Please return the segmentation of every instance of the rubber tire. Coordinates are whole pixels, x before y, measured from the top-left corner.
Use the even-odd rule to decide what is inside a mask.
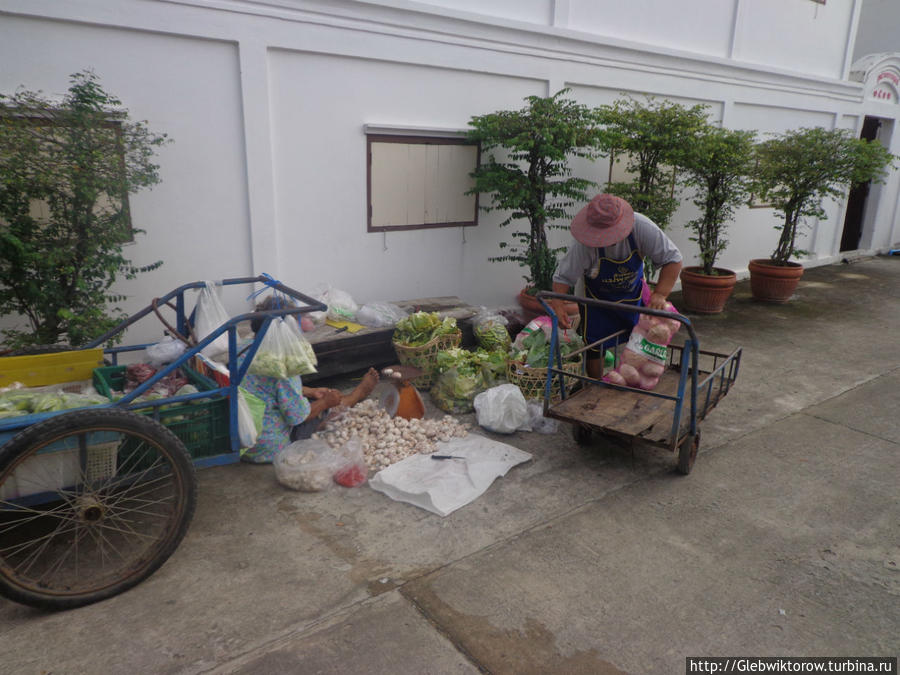
[[[578,445],[583,447],[591,444],[593,435],[592,429],[583,425],[575,423],[572,428],[572,434],[575,441]]]
[[[683,475],[689,475],[693,468],[699,448],[701,435],[699,428],[695,435],[686,437],[679,448],[678,453],[677,472]]]
[[[126,410],[110,409],[84,410],[61,414],[27,428],[15,436],[0,449],[0,487],[6,479],[5,474],[18,458],[28,454],[30,450],[66,433],[93,428],[123,432],[148,439],[171,463],[173,477],[177,478],[177,484],[182,506],[175,522],[165,533],[165,538],[150,558],[141,567],[102,589],[69,594],[45,593],[22,587],[8,576],[0,559],[0,594],[14,601],[40,609],[59,610],[71,609],[100,601],[124,592],[151,576],[177,548],[186,534],[196,506],[197,481],[194,467],[184,444],[168,429],[160,423],[144,415]]]

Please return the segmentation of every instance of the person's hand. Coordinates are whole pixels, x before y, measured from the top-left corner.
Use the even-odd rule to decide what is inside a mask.
[[[336,389],[327,389],[323,399],[328,408],[336,407],[341,404],[342,400],[342,394]]]
[[[571,321],[566,311],[565,310],[563,301],[557,299],[553,299],[548,302],[548,304],[557,316],[559,328],[564,329],[569,329],[571,326]]]
[[[327,388],[318,388],[304,387],[304,394],[307,398],[317,400],[323,397],[327,394],[328,390]]]
[[[650,297],[649,308],[659,310],[666,311],[668,302],[667,297],[659,293],[653,292]]]

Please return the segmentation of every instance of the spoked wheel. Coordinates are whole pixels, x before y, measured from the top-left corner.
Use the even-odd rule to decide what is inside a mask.
[[[0,449],[0,593],[15,601],[44,609],[69,609],[102,600],[129,589],[155,572],[179,545],[193,516],[196,498],[196,480],[193,466],[183,443],[164,426],[146,416],[124,410],[106,409],[78,411],[59,415],[25,429]]]
[[[695,435],[686,437],[679,448],[678,453],[677,471],[683,475],[687,475],[691,473],[698,451],[700,443],[700,430],[698,429]]]

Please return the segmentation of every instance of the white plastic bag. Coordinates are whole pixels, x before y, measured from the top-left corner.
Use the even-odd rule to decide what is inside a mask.
[[[186,348],[185,343],[170,336],[166,335],[161,341],[146,348],[146,358],[145,362],[154,367],[158,367],[172,362],[178,359],[184,352]]]
[[[427,454],[412,455],[378,472],[369,482],[370,487],[397,501],[409,503],[441,516],[445,516],[473,501],[487,491],[496,478],[503,476],[514,466],[531,459],[532,455],[508,444],[493,440],[471,432],[464,438],[453,438],[449,441],[438,443],[436,455],[450,455],[453,459],[435,461]]]
[[[529,422],[530,416],[527,403],[519,387],[514,384],[502,384],[484,391],[475,396],[474,403],[478,424],[486,429],[498,433],[512,433],[519,429],[530,430]]]
[[[407,312],[398,306],[394,304],[386,302],[371,302],[363,305],[356,313],[356,321],[369,327],[376,328],[390,327],[395,325],[401,319],[407,316]]]
[[[272,320],[248,369],[251,374],[283,379],[315,372],[315,355],[310,344],[302,334],[296,320],[291,316],[276,318]]]
[[[294,442],[279,452],[273,463],[277,482],[291,489],[307,492],[323,491],[330,488],[334,483],[333,477],[335,472],[346,460],[339,452],[332,448],[322,439],[306,439]]]
[[[558,429],[559,422],[557,419],[544,417],[543,412],[543,403],[538,400],[531,400],[527,403],[530,418],[529,423],[532,431],[544,434],[550,434],[555,433]]]
[[[261,430],[266,406],[265,401],[248,392],[242,388],[238,389],[238,428],[241,451],[251,448],[256,445],[258,435]]]
[[[327,318],[338,321],[344,320],[351,321],[356,321],[356,314],[359,308],[357,304],[349,293],[335,288],[328,288],[324,302],[328,305]]]
[[[228,321],[229,317],[215,290],[215,283],[211,281],[206,281],[204,286],[200,291],[195,308],[194,325],[194,331],[197,342],[201,341]],[[200,351],[209,358],[228,351],[228,331],[224,332],[211,343]]]

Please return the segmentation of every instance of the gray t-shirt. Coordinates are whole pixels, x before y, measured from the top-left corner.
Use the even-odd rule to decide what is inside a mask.
[[[602,250],[604,257],[620,260],[625,260],[631,255],[632,249],[627,238],[603,249],[589,247],[577,241],[573,237],[563,258],[558,264],[553,281],[566,284],[572,287],[597,264]],[[635,212],[635,220],[633,232],[638,251],[644,257],[648,257],[658,267],[674,262],[682,262],[682,256],[679,250],[669,237],[654,223],[644,215]]]

